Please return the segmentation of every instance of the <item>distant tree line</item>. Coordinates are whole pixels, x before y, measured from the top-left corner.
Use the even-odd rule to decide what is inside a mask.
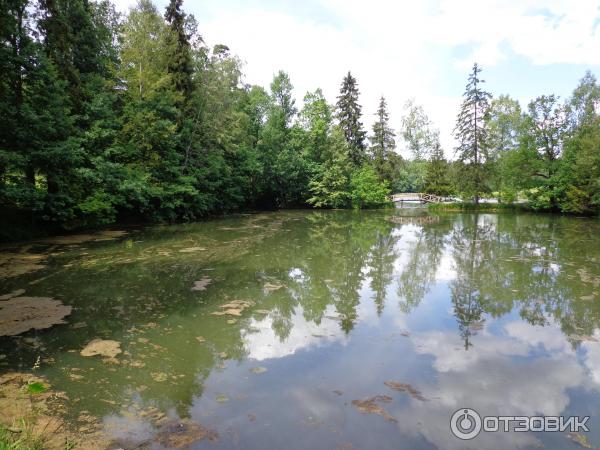
[[[104,225],[125,220],[177,221],[246,208],[316,207],[325,208],[368,208],[386,205],[389,193],[410,191],[478,197],[496,192],[507,201],[524,192],[538,208],[580,212],[600,205],[599,157],[596,143],[600,138],[596,107],[599,91],[595,78],[588,73],[569,101],[561,105],[555,96],[541,96],[523,113],[516,101],[504,96],[494,100],[482,90],[476,67],[469,81],[456,131],[460,144],[455,163],[445,160],[438,133],[420,106],[408,102],[400,132],[413,158],[403,159],[396,150],[396,134],[391,127],[385,99],[380,99],[371,135],[364,130],[357,82],[350,72],[344,77],[336,104],[330,106],[319,89],[306,94],[301,108],[295,104],[292,82],[286,72],[277,73],[268,89],[243,83],[242,63],[222,44],[209,49],[198,32],[195,18],[182,10],[182,0],[171,0],[163,15],[150,0],[141,0],[125,17],[116,12],[109,0],[6,0],[0,3],[0,209],[5,239],[9,224],[48,230],[72,229]]]

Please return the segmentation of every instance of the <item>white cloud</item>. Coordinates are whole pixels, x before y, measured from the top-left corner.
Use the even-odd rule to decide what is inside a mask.
[[[331,318],[336,316],[335,308],[328,306],[323,318],[319,325],[305,319],[302,308],[298,308],[290,318],[292,323],[290,333],[284,340],[280,339],[275,332],[272,314],[261,320],[252,319],[247,329],[242,334],[248,357],[259,361],[275,358],[280,358],[291,355],[302,349],[319,346],[333,342],[345,342],[346,336],[340,328],[338,321]]]
[[[136,0],[112,0],[112,2],[115,6],[117,10],[118,11],[122,13],[127,13],[130,7],[134,6],[137,2]]]
[[[465,352],[460,338],[454,331],[434,331],[412,334],[416,352],[434,357],[433,366],[437,371],[436,381],[420,384],[419,388],[432,400],[428,402],[412,401],[409,408],[403,409],[395,416],[402,431],[409,434],[419,434],[439,448],[456,449],[472,448],[477,449],[520,448],[539,445],[534,436],[528,433],[482,433],[471,446],[449,437],[449,415],[460,408],[471,407],[483,415],[558,415],[564,412],[570,402],[568,390],[585,385],[587,381],[584,370],[577,360],[576,355],[558,326],[533,327],[518,320],[504,325],[505,334],[495,335],[484,329],[473,340],[474,346]],[[537,348],[543,348],[552,355],[536,354]],[[415,430],[414,423],[421,425]]]
[[[595,50],[600,42],[600,31],[596,25],[599,5],[596,0],[578,0],[576,4],[569,0],[539,1],[540,0],[510,1],[443,0],[440,4],[441,13],[432,20],[436,22],[434,39],[442,45],[474,44],[475,49],[466,59],[469,63],[477,56],[482,58],[481,63],[495,64],[507,56],[499,47],[504,43],[515,53],[529,59],[536,64],[571,63],[596,64],[600,63],[600,56]]]

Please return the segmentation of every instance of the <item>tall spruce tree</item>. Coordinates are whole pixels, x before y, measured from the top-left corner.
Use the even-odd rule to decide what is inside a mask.
[[[373,125],[373,134],[371,138],[371,151],[373,159],[373,164],[375,169],[381,178],[390,180],[391,177],[390,170],[386,170],[389,164],[390,156],[395,147],[395,135],[394,131],[389,124],[389,116],[385,99],[382,95],[376,115],[377,119]]]
[[[339,124],[350,147],[350,159],[355,166],[360,166],[365,159],[365,140],[366,132],[362,129],[363,123],[360,121],[362,113],[360,104],[358,102],[359,92],[356,80],[349,71],[342,83],[340,94],[337,98],[338,100],[336,105]]]
[[[466,89],[463,95],[464,99],[459,113],[457,117],[457,122],[454,130],[454,134],[459,143],[455,150],[459,161],[463,164],[463,185],[459,187],[464,193],[473,196],[475,204],[479,203],[480,196],[486,190],[484,169],[484,165],[489,155],[487,137],[486,117],[488,113],[491,94],[481,88],[481,84],[485,82],[478,77],[482,69],[475,63],[469,76]]]
[[[172,77],[175,89],[183,95],[184,102],[188,100],[193,89],[193,71],[191,53],[190,36],[187,29],[187,21],[186,14],[181,10],[183,0],[170,0],[169,4],[166,9],[165,18],[170,27],[171,32],[168,38],[168,70]]]
[[[59,77],[67,82],[70,104],[72,111],[81,121],[86,114],[85,103],[93,97],[97,88],[94,83],[97,76],[107,77],[107,54],[102,38],[111,41],[114,36],[103,36],[105,31],[103,24],[94,23],[94,13],[98,11],[86,0],[40,0],[39,4],[40,16],[39,26],[43,36],[45,51],[58,70]]]
[[[438,141],[431,153],[426,172],[424,191],[427,193],[443,196],[448,196],[452,194],[453,190],[449,174],[449,165],[444,156],[444,153]]]
[[[34,184],[33,166],[27,162],[29,150],[27,146],[23,128],[24,122],[24,98],[26,91],[25,86],[30,72],[34,65],[34,44],[27,26],[28,19],[27,0],[13,0],[0,2],[0,115],[3,119],[0,123],[0,187],[4,186],[9,164],[18,162],[27,165],[27,178],[30,184]]]

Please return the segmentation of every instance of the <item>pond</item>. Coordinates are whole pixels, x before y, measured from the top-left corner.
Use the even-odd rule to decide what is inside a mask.
[[[595,219],[526,214],[428,214],[419,210],[385,211],[291,211],[232,216],[193,224],[137,228],[50,239],[4,247],[0,253],[0,295],[8,294],[1,303],[32,297],[47,297],[71,308],[62,322],[0,338],[0,373],[29,372],[44,378],[56,392],[64,392],[61,416],[96,448],[138,448],[433,449],[600,448],[600,222]],[[470,407],[482,416],[589,416],[590,433],[483,432],[472,441],[459,440],[449,431],[452,413]],[[112,354],[81,353],[92,340],[114,340]]]

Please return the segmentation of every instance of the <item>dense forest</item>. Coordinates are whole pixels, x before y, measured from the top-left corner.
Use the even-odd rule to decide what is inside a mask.
[[[328,103],[320,89],[304,94],[302,105],[297,106],[289,74],[277,72],[268,88],[244,83],[241,61],[224,44],[208,48],[199,33],[195,18],[182,10],[182,0],[171,0],[164,13],[148,0],[142,0],[123,17],[108,0],[6,0],[0,3],[0,211],[2,227],[1,238],[19,238],[40,230],[47,232],[104,225],[122,221],[162,221],[193,220],[203,216],[241,209],[298,207],[339,208],[367,208],[385,205],[390,192],[426,192],[472,200],[494,196],[504,203],[526,198],[533,209],[582,213],[600,209],[600,87],[591,72],[585,75],[570,97],[562,102],[556,95],[541,95],[524,108],[506,94],[495,99],[484,89],[477,64],[470,74],[454,132],[458,144],[451,162],[445,158],[438,132],[421,106],[409,100],[396,133],[391,125],[384,96],[370,111],[376,118],[369,134],[363,127],[358,83],[351,73],[341,74],[341,87],[335,106]],[[412,157],[403,159],[396,150],[397,140],[402,138]]]

